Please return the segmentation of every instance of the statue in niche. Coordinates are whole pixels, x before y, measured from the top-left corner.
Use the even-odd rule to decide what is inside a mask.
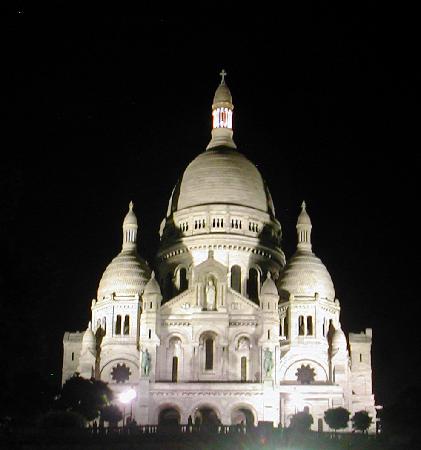
[[[205,303],[206,310],[215,310],[216,308],[216,290],[212,280],[209,280],[207,285],[206,288],[206,305]]]
[[[250,346],[249,340],[245,337],[241,337],[238,342],[238,350],[249,350]]]
[[[151,356],[148,351],[147,349],[145,350],[141,350],[142,354],[141,361],[141,375],[144,376],[149,376],[150,371],[151,367]]]
[[[264,352],[264,359],[263,366],[265,374],[266,377],[270,377],[272,375],[273,363],[272,353],[267,347]]]

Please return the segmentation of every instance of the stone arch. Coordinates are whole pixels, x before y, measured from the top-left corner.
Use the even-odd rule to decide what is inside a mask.
[[[175,338],[177,338],[181,340],[182,344],[186,344],[190,342],[189,337],[184,333],[180,331],[174,331],[169,334],[166,337],[163,343],[167,349],[170,345],[170,341]]]
[[[214,376],[218,371],[220,367],[220,362],[221,350],[219,344],[219,335],[214,331],[208,330],[201,333],[199,339],[199,361],[200,373],[205,376]]]
[[[252,337],[247,332],[241,331],[234,336],[234,338],[232,342],[234,343],[234,348],[238,348],[238,346],[240,339],[244,338],[248,339],[249,343],[249,348],[251,349],[253,345],[252,342]]]
[[[178,292],[179,293],[183,292],[188,289],[188,280],[189,276],[188,268],[183,264],[179,264],[176,268],[174,272],[174,277],[176,281],[176,284]]]
[[[241,403],[234,405],[231,409],[231,424],[234,425],[240,424],[243,419],[245,424],[248,427],[253,426],[257,426],[258,422],[258,417],[257,413],[255,409],[252,405],[245,403]]]
[[[181,422],[181,415],[180,410],[178,406],[173,404],[165,404],[160,406],[158,413],[157,418],[158,427],[162,430],[167,431],[177,430]]]
[[[328,376],[328,372],[327,368],[323,366],[320,362],[308,358],[303,358],[301,359],[295,360],[289,363],[287,367],[285,368],[283,378],[285,380],[293,380],[295,381],[297,377],[295,375],[297,369],[304,365],[304,366],[309,365],[315,370],[315,381],[328,381],[329,377]]]
[[[196,424],[199,419],[201,425],[207,424],[212,425],[217,425],[218,422],[221,422],[221,413],[218,407],[214,404],[210,402],[197,402],[191,410],[190,414]],[[211,414],[213,411],[214,415]]]
[[[236,292],[241,293],[242,289],[241,290],[242,282],[242,276],[243,272],[241,266],[236,264],[231,267],[231,276],[230,285],[231,289],[235,290]]]
[[[99,373],[102,380],[113,383],[116,381],[112,377],[112,372],[114,367],[121,366],[119,367],[125,366],[129,369],[130,373],[129,378],[127,381],[129,383],[134,380],[139,376],[139,365],[135,360],[127,358],[117,358],[108,361],[101,367]]]
[[[262,275],[260,267],[257,265],[251,265],[248,271],[247,284],[247,294],[249,299],[255,302],[258,302],[260,293],[260,288]]]

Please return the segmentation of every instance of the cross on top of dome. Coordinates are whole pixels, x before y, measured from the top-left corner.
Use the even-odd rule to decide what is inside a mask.
[[[221,79],[221,84],[220,82],[221,86],[223,84],[225,84],[225,76],[227,76],[227,72],[223,69],[222,70],[220,73]]]

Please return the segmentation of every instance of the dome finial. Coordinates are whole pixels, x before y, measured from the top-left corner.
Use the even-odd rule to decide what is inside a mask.
[[[138,225],[136,216],[133,210],[134,205],[133,201],[130,201],[129,206],[129,210],[126,215],[123,222],[123,250],[132,250],[136,251],[136,241]]]
[[[230,90],[225,82],[225,78],[227,73],[223,68],[220,73],[221,79],[220,83],[216,89],[212,105],[212,109],[213,125],[211,134],[212,136],[211,140],[207,147],[207,150],[219,147],[226,147],[236,149],[236,146],[233,140],[233,111],[234,107]]]
[[[298,218],[297,223],[298,248],[311,251],[311,232],[312,226],[310,218],[306,210],[306,203],[303,199],[301,206],[301,211]]]
[[[223,85],[225,84],[225,76],[227,76],[227,73],[223,68],[221,72],[220,71],[221,80],[220,84]]]

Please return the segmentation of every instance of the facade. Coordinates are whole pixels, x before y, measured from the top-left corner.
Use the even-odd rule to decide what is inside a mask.
[[[203,423],[219,421],[224,424],[271,422],[276,426],[288,426],[291,416],[306,408],[314,417],[313,429],[328,429],[322,418],[326,409],[342,405],[352,413],[365,409],[375,419],[374,397],[372,391],[371,351],[372,331],[367,329],[359,334],[350,333],[348,340],[341,328],[340,307],[329,272],[312,250],[311,238],[312,224],[303,201],[297,223],[297,251],[287,262],[281,247],[281,226],[277,219],[269,191],[257,168],[235,147],[232,128],[233,102],[222,71],[222,80],[215,93],[212,108],[213,123],[212,136],[208,147],[190,163],[172,193],[166,215],[160,226],[160,245],[155,263],[156,274],[137,253],[137,220],[131,203],[123,224],[122,250],[107,267],[100,281],[96,298],[92,302],[92,317],[85,333],[64,333],[63,383],[76,372],[85,377],[95,377],[108,382],[119,398],[130,389],[135,391],[128,414],[142,425],[175,422],[186,424],[190,417]]]

